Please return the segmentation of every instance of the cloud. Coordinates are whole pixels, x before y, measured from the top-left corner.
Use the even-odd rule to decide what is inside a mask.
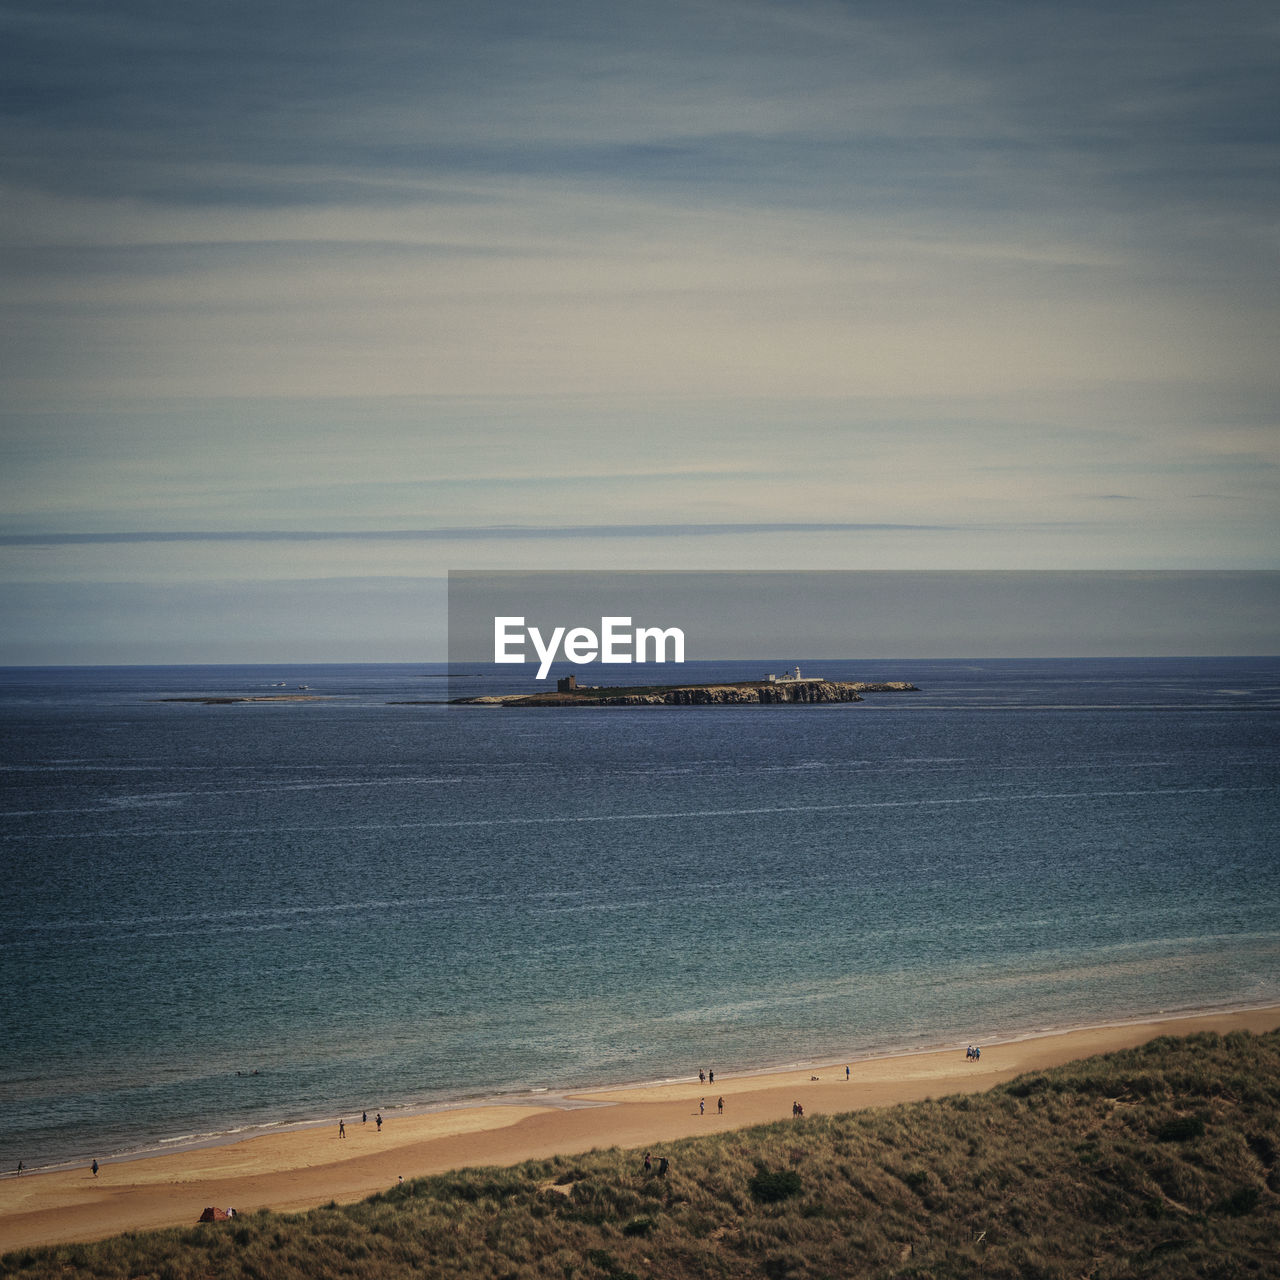
[[[323,180],[298,186],[292,175],[327,168],[335,184],[377,175],[386,200],[402,200],[424,175],[472,178],[537,175],[706,190],[723,186],[788,202],[828,204],[837,192],[901,208],[900,183],[915,180],[922,203],[961,201],[994,212],[1020,191],[1024,200],[1084,193],[1069,180],[1137,182],[1223,207],[1266,178],[1265,168],[1221,159],[1223,141],[1247,151],[1275,141],[1256,109],[1276,93],[1266,12],[1251,2],[1219,5],[1210,23],[1195,6],[1168,6],[1154,24],[1146,4],[974,5],[960,15],[944,5],[731,3],[531,6],[496,1],[474,16],[453,5],[372,0],[363,6],[274,4],[250,11],[216,2],[194,11],[133,3],[10,5],[5,73],[19,172],[53,189],[190,203],[230,199],[334,202]],[[1208,164],[1221,180],[1206,187],[1195,180]]]
[[[866,533],[906,530],[941,532],[951,530],[952,526],[836,523],[776,523],[546,526],[485,526],[454,528],[387,530],[330,530],[110,531],[91,533],[64,532],[0,534],[0,546],[21,547],[201,542],[330,542],[334,541],[405,542],[448,540],[522,540],[549,538],[655,538],[829,532]]]
[[[14,665],[77,665],[94,663],[412,661],[444,652],[447,626],[444,578],[361,578],[251,580],[143,583],[129,581],[15,584],[7,593],[11,607],[0,620],[0,657]]]
[[[901,573],[809,574],[792,572],[643,575],[630,600],[639,616],[681,621],[700,645],[698,657],[795,655],[797,659],[847,656],[996,656],[1265,654],[1273,642],[1280,613],[1280,573]],[[10,664],[221,662],[444,661],[447,624],[444,577],[329,577],[313,579],[239,580],[202,584],[137,582],[21,584],[6,592],[8,607],[0,617],[0,660]],[[619,574],[596,575],[611,590],[619,590]]]

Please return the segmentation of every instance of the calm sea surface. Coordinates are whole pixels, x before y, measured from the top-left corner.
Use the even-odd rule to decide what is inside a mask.
[[[863,1054],[1212,1006],[1280,1002],[1280,659],[807,663],[828,678],[914,680],[921,693],[870,695],[863,704],[807,707],[511,710],[394,704],[444,697],[441,666],[29,669],[0,672],[0,1027],[0,1170],[106,1156],[207,1134],[403,1106]],[[278,680],[326,699],[285,705],[162,703],[164,697],[279,693]],[[749,678],[769,664],[688,664],[681,678]],[[501,689],[505,671],[477,671],[466,691]]]

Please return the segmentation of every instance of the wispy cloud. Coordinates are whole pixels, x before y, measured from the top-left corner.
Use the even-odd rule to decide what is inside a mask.
[[[801,533],[878,533],[907,530],[941,532],[954,531],[956,526],[945,525],[868,523],[773,522],[757,523],[542,526],[481,526],[428,529],[378,530],[208,530],[0,533],[0,546],[19,547],[226,542],[404,542],[560,539],[721,537],[727,535],[771,535]]]

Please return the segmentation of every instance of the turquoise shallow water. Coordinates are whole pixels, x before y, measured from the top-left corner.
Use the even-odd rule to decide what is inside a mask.
[[[1177,1010],[1280,1001],[1280,718],[1280,660],[815,663],[828,677],[914,679],[920,694],[874,695],[856,706],[506,711],[391,704],[443,696],[431,666],[9,670],[0,682],[0,856],[4,861],[0,1001],[8,1051],[0,1071],[0,1169],[100,1156],[200,1134],[407,1105],[908,1048]],[[328,700],[277,706],[153,702],[195,693],[269,693],[280,679]],[[758,668],[701,663],[697,676],[752,677]],[[499,688],[506,673],[477,672],[475,689]]]

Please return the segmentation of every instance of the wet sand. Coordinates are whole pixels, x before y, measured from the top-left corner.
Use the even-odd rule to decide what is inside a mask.
[[[96,1178],[88,1167],[0,1179],[0,1252],[26,1246],[94,1240],[128,1230],[193,1224],[207,1204],[248,1213],[262,1207],[291,1212],[335,1201],[352,1202],[411,1178],[466,1166],[499,1165],[614,1146],[659,1148],[674,1139],[789,1118],[795,1101],[811,1116],[986,1089],[1022,1073],[1142,1043],[1156,1036],[1243,1029],[1259,1032],[1280,1027],[1280,1007],[1103,1026],[985,1045],[978,1063],[967,1061],[963,1047],[932,1052],[849,1060],[850,1078],[846,1082],[844,1062],[789,1070],[738,1075],[713,1063],[715,1084],[696,1081],[576,1093],[544,1102],[478,1106],[414,1114],[392,1111],[378,1133],[373,1115],[363,1124],[358,1113],[344,1117],[347,1137],[339,1139],[337,1115],[331,1123],[103,1166]]]

